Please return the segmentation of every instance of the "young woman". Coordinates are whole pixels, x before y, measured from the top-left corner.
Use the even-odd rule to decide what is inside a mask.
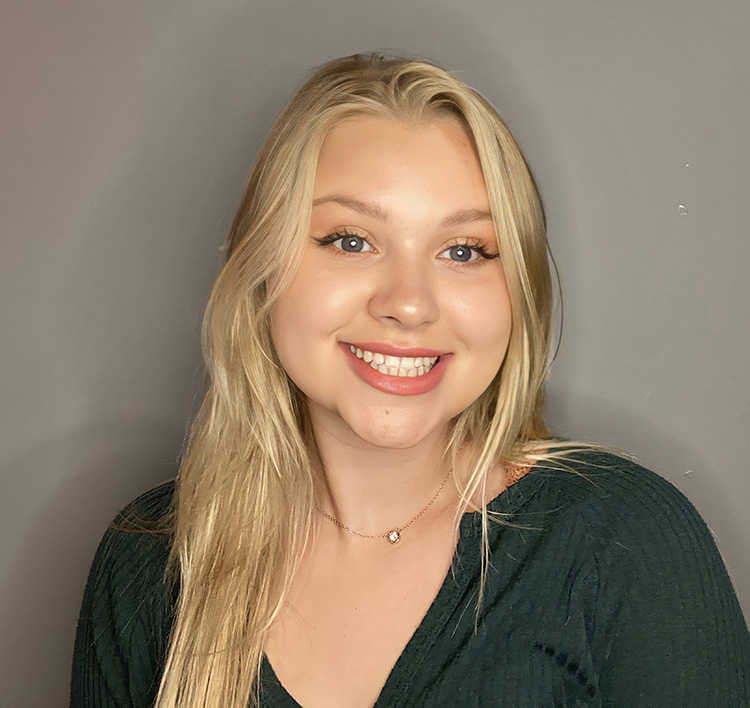
[[[203,333],[210,385],[176,482],[146,493],[118,517],[99,548],[86,589],[75,650],[72,706],[139,708],[264,707],[344,708],[406,706],[740,706],[750,704],[750,639],[731,584],[708,530],[685,498],[658,476],[604,451],[551,439],[541,415],[548,362],[552,298],[543,212],[535,185],[518,147],[500,117],[481,96],[441,69],[421,62],[354,55],[319,68],[280,114],[260,152],[229,239],[227,260],[211,295]]]

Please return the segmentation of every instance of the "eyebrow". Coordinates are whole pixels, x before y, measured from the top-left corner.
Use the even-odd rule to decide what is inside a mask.
[[[491,211],[478,209],[464,209],[466,210],[461,210],[447,217],[442,221],[441,226],[446,227],[464,224],[479,221],[483,221],[487,220],[492,221],[493,217]]]
[[[384,222],[389,222],[389,215],[380,205],[363,201],[347,195],[335,194],[321,197],[313,201],[313,207],[326,203],[334,202],[363,215]],[[478,221],[493,220],[491,211],[479,209],[462,209],[443,219],[440,227],[444,228]]]
[[[376,204],[360,200],[346,195],[335,194],[319,198],[313,201],[313,207],[326,203],[333,202],[339,204],[363,215],[385,222],[389,222],[389,217],[387,213],[383,208]]]

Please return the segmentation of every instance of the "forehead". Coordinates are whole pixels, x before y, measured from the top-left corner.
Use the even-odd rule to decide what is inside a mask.
[[[451,117],[441,117],[425,122],[407,122],[393,118],[369,116],[356,116],[339,123],[329,132],[322,146],[317,167],[314,195],[315,200],[339,193],[381,201],[393,200],[400,195],[406,201],[439,204],[446,209],[465,208],[488,209],[489,205],[484,179],[475,147],[472,140],[459,120]]]

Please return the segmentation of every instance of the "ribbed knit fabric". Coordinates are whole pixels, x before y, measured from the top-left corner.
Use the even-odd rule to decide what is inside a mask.
[[[489,504],[514,525],[491,525],[491,569],[478,623],[475,613],[479,584],[481,527],[479,514],[466,514],[462,521],[454,574],[449,574],[428,612],[395,665],[376,704],[376,708],[406,707],[467,708],[507,707],[738,708],[750,706],[750,636],[728,576],[708,529],[688,501],[665,480],[637,465],[610,455],[587,453],[571,465],[579,474],[538,465]],[[165,535],[109,530],[98,549],[86,588],[75,647],[71,700],[72,708],[148,708],[153,704],[174,602],[161,580],[168,549]],[[167,509],[174,487],[168,483],[137,499],[126,512],[154,520]],[[299,708],[264,661],[261,677],[262,708]]]

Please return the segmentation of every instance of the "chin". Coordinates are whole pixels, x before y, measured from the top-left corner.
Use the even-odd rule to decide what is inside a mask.
[[[368,420],[344,421],[348,428],[363,442],[374,447],[396,449],[408,449],[416,446],[428,438],[433,438],[448,429],[448,422],[436,423],[415,419],[414,415],[399,415],[398,411],[385,409],[378,416],[369,418]]]

